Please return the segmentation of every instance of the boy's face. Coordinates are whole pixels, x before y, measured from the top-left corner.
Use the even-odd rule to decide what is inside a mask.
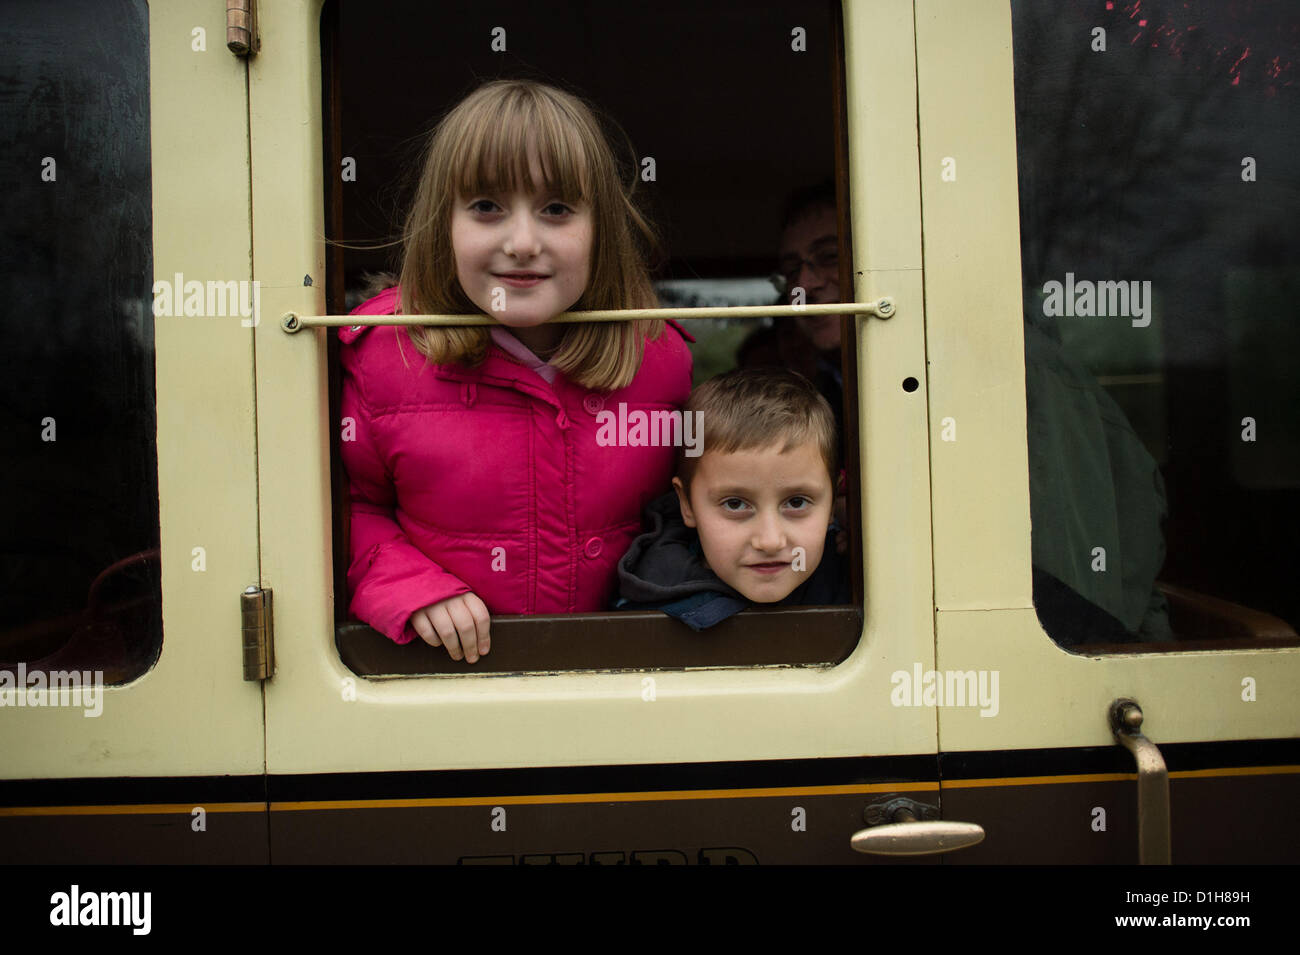
[[[779,442],[764,449],[725,453],[705,451],[699,459],[688,494],[679,478],[673,478],[685,524],[698,530],[701,546],[709,568],[722,580],[752,602],[770,603],[782,600],[810,577],[821,561],[832,509],[832,484],[815,442],[809,439],[781,454]]]

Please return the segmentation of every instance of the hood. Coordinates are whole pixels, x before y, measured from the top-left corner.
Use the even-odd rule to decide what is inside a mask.
[[[699,548],[697,532],[683,523],[676,493],[670,492],[648,503],[645,509],[645,526],[649,529],[636,538],[617,566],[621,597],[636,603],[655,603],[670,602],[704,592],[713,592],[743,600],[740,594],[721,581],[706,565]]]

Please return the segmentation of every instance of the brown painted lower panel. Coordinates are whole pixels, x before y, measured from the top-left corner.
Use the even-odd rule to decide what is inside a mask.
[[[1137,864],[1136,781],[1089,780],[1069,783],[1004,786],[974,786],[943,783],[942,797],[945,820],[977,823],[985,829],[985,839],[979,845],[947,855],[946,864]],[[1095,829],[1103,818],[1096,811],[1104,812],[1104,830]]]
[[[396,863],[865,864],[894,861],[852,852],[849,837],[865,826],[864,809],[901,795],[937,811],[939,784],[897,782],[754,789],[690,789],[638,792],[557,793],[550,795],[465,796],[277,802],[209,802],[202,828],[196,828],[191,804],[0,806],[0,864],[161,863],[202,864],[319,863]],[[979,846],[917,862],[957,864],[1131,864],[1137,862],[1137,783],[1133,773],[1094,773],[1032,777],[950,779],[942,782],[943,819],[981,824],[987,836]],[[1300,863],[1300,767],[1275,765],[1177,771],[1170,779],[1173,858],[1175,864]]]
[[[861,855],[850,848],[850,836],[864,827],[863,810],[882,795],[874,793],[567,803],[545,803],[293,810],[271,809],[272,856],[277,863],[517,864],[521,863],[690,864],[866,864],[899,861]],[[908,793],[925,802],[936,802],[936,792]]]
[[[1300,772],[1272,775],[1209,775],[1170,779],[1171,801],[1172,859],[1174,864],[1210,864],[1226,862],[1252,864],[1296,864],[1300,859]]]
[[[74,864],[268,864],[268,814],[264,811],[206,813],[201,831],[194,831],[195,817],[190,811],[145,813],[129,812],[21,815],[0,815],[0,863],[53,865]]]
[[[986,785],[988,780],[944,782],[942,800],[945,820],[977,823],[986,830],[982,844],[947,856],[948,864],[1136,864],[1138,860],[1137,777],[1120,780],[1080,777],[1078,782],[1023,785]],[[1172,863],[1176,864],[1294,864],[1300,861],[1300,819],[1294,811],[1300,804],[1300,773],[1257,774],[1246,771],[1224,770],[1174,776],[1170,781]]]

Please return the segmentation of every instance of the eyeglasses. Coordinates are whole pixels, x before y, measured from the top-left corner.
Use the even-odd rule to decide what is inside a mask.
[[[837,244],[814,249],[811,259],[805,259],[800,256],[792,256],[780,263],[778,271],[769,276],[769,281],[780,295],[785,295],[795,286],[805,265],[823,278],[830,278],[838,275],[839,258]]]

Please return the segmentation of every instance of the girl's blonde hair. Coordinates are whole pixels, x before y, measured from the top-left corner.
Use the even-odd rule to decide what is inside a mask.
[[[589,283],[571,310],[656,307],[657,303],[646,265],[646,255],[657,246],[654,230],[632,201],[633,168],[624,187],[615,157],[590,106],[569,93],[529,80],[495,80],[477,88],[444,117],[432,133],[416,195],[405,226],[400,309],[405,314],[471,314],[479,310],[460,286],[451,238],[452,210],[457,198],[495,191],[554,189],[564,200],[589,202],[594,217]],[[658,338],[663,331],[663,321],[567,324],[551,363],[577,385],[612,391],[630,384],[640,366],[646,338]],[[475,365],[484,359],[490,340],[489,327],[411,327],[408,332],[417,349],[433,362]],[[533,183],[529,167],[530,154],[540,163],[544,183]]]

